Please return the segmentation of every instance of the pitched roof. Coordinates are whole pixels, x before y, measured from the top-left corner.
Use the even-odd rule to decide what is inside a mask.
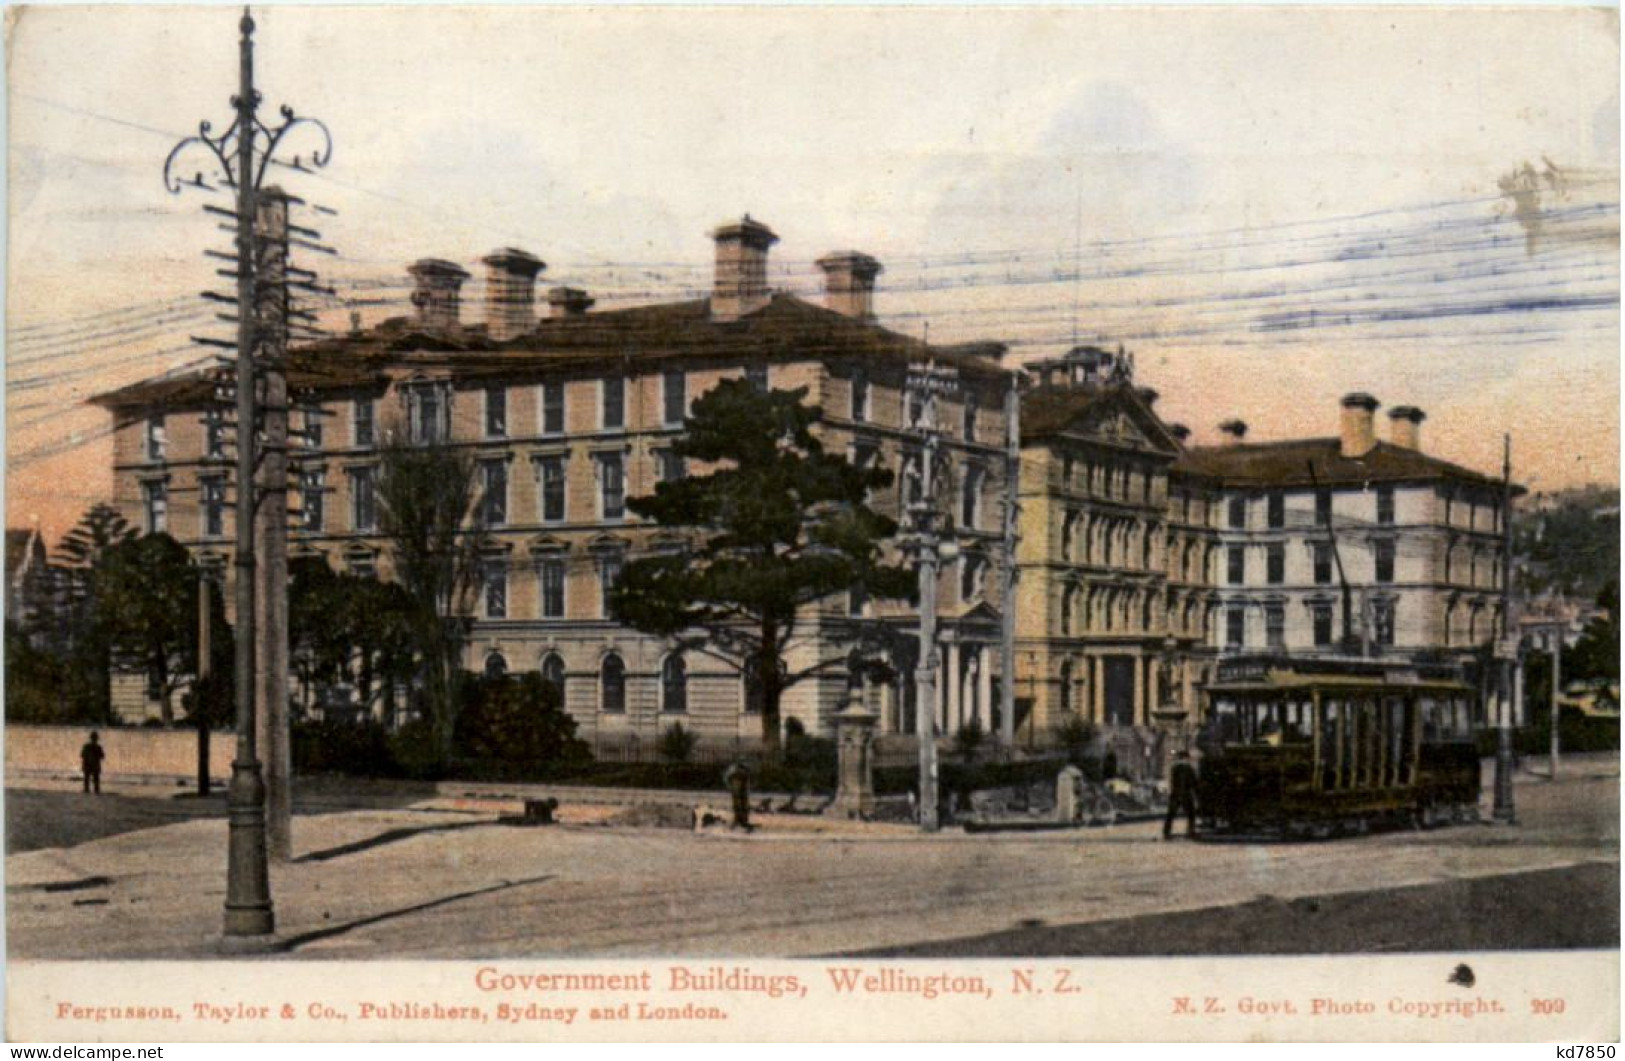
[[[1020,428],[1023,442],[1035,441],[1065,432],[1090,432],[1111,412],[1116,411],[1128,416],[1155,448],[1169,454],[1180,452],[1179,444],[1137,389],[1129,383],[1115,384],[1041,387],[1027,392],[1022,396]]]
[[[1283,487],[1342,486],[1382,482],[1450,480],[1500,488],[1500,480],[1409,448],[1379,441],[1373,450],[1358,458],[1343,457],[1339,438],[1311,438],[1268,443],[1189,448],[1174,463],[1172,472],[1216,479],[1238,486]]]
[[[607,358],[632,357],[645,364],[687,359],[726,360],[750,356],[855,357],[914,363],[933,359],[970,375],[1001,376],[1009,372],[995,362],[1005,348],[995,343],[932,345],[866,320],[852,318],[781,292],[760,308],[732,322],[713,321],[707,298],[538,320],[534,329],[509,341],[492,341],[483,324],[468,325],[449,335],[426,334],[412,318],[392,318],[361,334],[334,337],[299,346],[290,353],[289,386],[316,388],[381,384],[389,367],[448,368],[455,378],[484,378],[537,370],[601,369]],[[202,374],[160,381],[149,381],[97,396],[91,401],[107,407],[186,401],[204,397],[208,386]]]

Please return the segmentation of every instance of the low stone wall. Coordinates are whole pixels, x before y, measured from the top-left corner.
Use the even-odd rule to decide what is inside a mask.
[[[4,737],[7,779],[26,777],[53,777],[76,778],[80,775],[79,751],[94,728],[107,755],[103,767],[103,781],[140,782],[171,784],[196,782],[197,770],[197,732],[189,728],[173,729],[6,724]],[[210,778],[223,784],[228,778],[235,744],[230,733],[213,733],[210,740]]]

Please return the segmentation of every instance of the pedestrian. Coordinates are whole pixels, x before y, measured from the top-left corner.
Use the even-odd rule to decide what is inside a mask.
[[[749,819],[749,793],[750,767],[741,760],[736,760],[724,772],[723,779],[731,794],[733,823],[731,827],[749,832],[752,828]]]
[[[80,755],[83,779],[83,792],[100,794],[101,767],[105,757],[105,752],[99,742],[99,734],[93,730],[89,735],[88,742],[82,746]]]
[[[1174,821],[1182,811],[1187,819],[1187,835],[1193,839],[1197,833],[1196,816],[1197,812],[1196,799],[1197,773],[1190,761],[1189,751],[1183,749],[1178,752],[1171,771],[1168,807],[1163,829],[1163,839],[1171,839]]]

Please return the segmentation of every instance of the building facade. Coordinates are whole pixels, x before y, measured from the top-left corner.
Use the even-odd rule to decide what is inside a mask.
[[[412,264],[414,314],[297,349],[290,358],[289,387],[302,397],[290,420],[303,445],[294,488],[291,554],[324,557],[334,568],[391,577],[390,549],[378,532],[378,464],[385,439],[448,444],[471,453],[478,474],[479,516],[490,536],[465,664],[471,671],[536,670],[558,687],[584,738],[602,751],[652,743],[678,721],[706,742],[744,746],[760,737],[760,722],[739,672],[703,653],[685,652],[620,625],[609,611],[609,591],[628,558],[680,545],[680,539],[640,522],[626,502],[690,471],[672,449],[692,402],[723,379],[744,378],[765,389],[802,390],[824,413],[817,430],[825,447],[894,471],[897,481],[870,503],[906,525],[909,503],[918,501],[926,413],[934,410],[942,455],[933,498],[953,519],[962,557],[941,574],[944,655],[955,678],[943,683],[939,718],[946,733],[974,719],[990,729],[998,636],[999,500],[1005,494],[1005,400],[1013,381],[997,345],[933,346],[881,326],[872,307],[879,262],[850,250],[819,259],[827,280],[824,306],[767,289],[771,230],[748,218],[715,230],[716,272],[708,299],[602,311],[583,290],[554,286],[539,317],[535,289],[545,264],[523,251],[504,249],[487,256],[484,321],[464,322],[460,289],[471,274],[456,263],[430,258]],[[228,435],[206,380],[193,378],[140,384],[96,399],[115,416],[115,501],[134,526],[168,532],[229,577]],[[785,693],[782,714],[821,734],[849,697],[858,696],[880,712],[885,732],[913,731],[913,663],[907,639],[898,635],[889,681],[853,677],[872,668],[846,667],[847,633],[855,621],[911,630],[918,621],[907,605],[843,594],[813,608],[790,668],[831,664]],[[957,377],[954,392],[929,406],[910,381],[928,363]]]

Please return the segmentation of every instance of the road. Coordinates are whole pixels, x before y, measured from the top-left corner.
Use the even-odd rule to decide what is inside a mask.
[[[1400,831],[1347,840],[1291,844],[1162,842],[1153,822],[1061,834],[923,837],[904,830],[814,836],[769,830],[750,837],[585,825],[522,830],[434,805],[317,815],[299,819],[296,863],[273,868],[282,954],[317,959],[658,955],[808,956],[966,941],[964,953],[986,954],[988,936],[1013,950],[1054,952],[1020,940],[1019,932],[1227,907],[1464,882],[1471,887],[1414,893],[1419,920],[1442,923],[1440,917],[1494,877],[1584,866],[1564,887],[1594,889],[1618,875],[1618,764],[1603,765],[1553,784],[1525,777],[1518,787],[1520,824],[1463,826],[1430,832]],[[8,858],[8,928],[13,958],[208,956],[223,890],[224,823],[201,819]],[[1555,932],[1544,944],[1538,930],[1573,913],[1537,896],[1513,905],[1522,921],[1501,946],[1575,945]],[[1456,945],[1497,946],[1497,937],[1480,932]]]

